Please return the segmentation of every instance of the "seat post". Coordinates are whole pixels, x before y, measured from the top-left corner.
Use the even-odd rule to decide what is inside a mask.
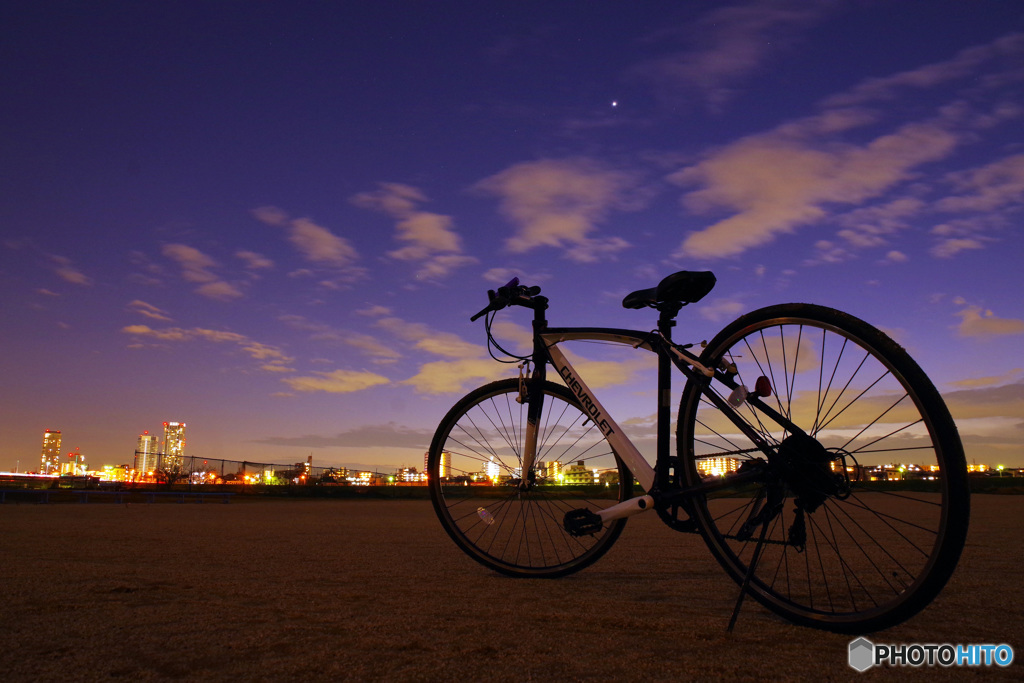
[[[667,340],[671,341],[671,330],[676,324],[675,317],[684,305],[680,302],[669,301],[658,304],[656,308],[660,313],[658,324],[658,330]]]

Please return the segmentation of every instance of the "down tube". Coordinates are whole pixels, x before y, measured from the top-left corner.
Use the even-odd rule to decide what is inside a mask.
[[[592,391],[579,376],[556,344],[548,347],[549,356],[556,371],[568,387],[576,396],[585,410],[604,434],[615,451],[624,462],[645,491],[650,491],[654,482],[654,472],[651,466],[624,433],[605,408],[599,402]]]

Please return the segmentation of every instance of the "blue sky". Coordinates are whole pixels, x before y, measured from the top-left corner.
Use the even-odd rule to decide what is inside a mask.
[[[187,422],[187,453],[202,457],[330,465],[419,466],[434,426],[455,399],[483,381],[515,372],[487,357],[482,326],[468,322],[491,288],[515,276],[545,289],[554,323],[649,328],[650,312],[622,310],[621,297],[679,269],[714,270],[718,288],[681,317],[678,339],[699,342],[748,309],[788,301],[810,301],[846,310],[886,330],[910,351],[946,395],[971,459],[1024,467],[1024,305],[1020,302],[1024,183],[1024,5],[999,1],[835,2],[303,3],[13,3],[0,10],[0,128],[0,295],[2,299],[0,469],[37,468],[43,430],[62,429],[65,449],[80,448],[92,465],[130,463],[137,435],[166,421]],[[617,418],[642,423],[654,410],[648,358],[579,349]],[[510,344],[522,339],[529,320],[512,312],[499,319]]]

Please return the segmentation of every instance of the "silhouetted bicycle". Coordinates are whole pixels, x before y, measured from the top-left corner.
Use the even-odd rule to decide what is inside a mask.
[[[700,533],[729,576],[741,586],[730,628],[747,593],[780,616],[802,625],[849,633],[877,631],[904,621],[928,605],[951,577],[965,542],[969,515],[969,492],[964,454],[955,424],[934,385],[905,351],[882,332],[849,314],[810,304],[773,305],[739,317],[694,353],[695,345],[672,342],[671,332],[680,309],[703,298],[716,283],[713,273],[681,271],[664,278],[657,287],[630,293],[622,303],[628,309],[652,308],[661,313],[655,331],[548,327],[546,297],[515,280],[489,294],[490,304],[471,319],[484,317],[489,345],[520,364],[520,376],[481,386],[457,402],[437,427],[428,456],[428,478],[433,505],[446,531],[465,553],[485,566],[515,577],[557,577],[591,565],[614,544],[630,515],[652,510],[674,530]],[[658,373],[656,455],[653,468],[616,422],[560,347],[569,341],[621,345],[656,353]],[[533,353],[521,357],[502,349],[491,332],[494,313],[510,305],[533,309]],[[686,377],[678,409],[675,454],[671,453],[671,382],[673,367]],[[562,383],[546,380],[549,363]]]

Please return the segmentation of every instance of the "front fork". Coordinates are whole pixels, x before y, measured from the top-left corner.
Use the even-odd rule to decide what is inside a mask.
[[[541,354],[539,358],[535,350],[533,373],[530,372],[529,360],[520,365],[519,388],[519,402],[527,405],[527,419],[522,450],[521,470],[519,488],[527,491],[537,480],[533,469],[537,459],[539,428],[544,406],[544,384],[546,380],[546,354]]]

